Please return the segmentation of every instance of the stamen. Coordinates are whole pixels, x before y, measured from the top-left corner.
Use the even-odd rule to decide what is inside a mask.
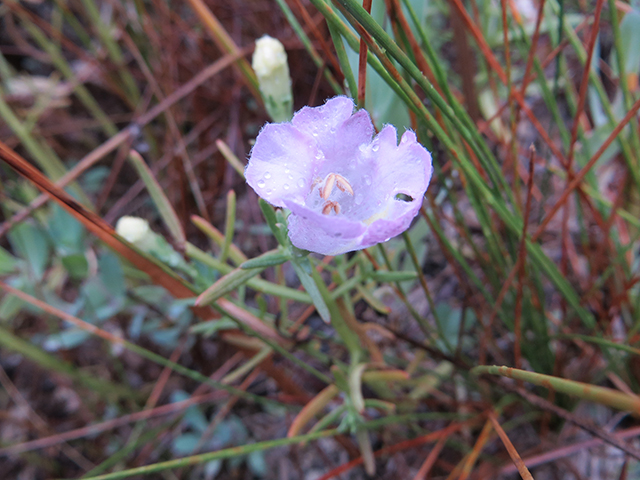
[[[354,195],[354,192],[352,187],[347,179],[342,176],[338,174],[334,174],[336,178],[336,185],[342,192],[346,192],[352,196]]]
[[[336,174],[331,173],[327,176],[325,180],[324,187],[323,185],[320,189],[320,197],[324,199],[327,199],[330,195],[336,182]]]
[[[322,210],[322,214],[324,215],[328,215],[330,214],[332,210],[337,214],[339,214],[341,209],[340,210],[340,206],[337,202],[331,201],[327,201],[323,206]]]
[[[322,183],[319,189],[320,197],[325,200],[329,198],[335,186],[341,191],[347,193],[352,196],[354,195],[353,189],[350,183],[346,178],[339,174],[331,173],[330,172]],[[314,185],[311,187],[313,188],[318,182],[314,181]]]

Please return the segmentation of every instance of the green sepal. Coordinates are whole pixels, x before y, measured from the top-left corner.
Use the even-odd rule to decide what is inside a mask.
[[[283,222],[279,220],[272,206],[264,200],[260,198],[259,200],[259,204],[266,221],[269,227],[280,245],[287,247],[290,245],[286,224],[286,220]]]

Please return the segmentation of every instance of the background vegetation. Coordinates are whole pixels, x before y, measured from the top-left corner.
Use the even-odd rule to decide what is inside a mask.
[[[640,11],[626,1],[512,0],[480,1],[368,0],[247,0],[221,1],[8,0],[0,4],[0,166],[3,222],[0,226],[0,475],[4,478],[256,478],[291,479],[368,478],[639,478],[639,428],[640,256],[640,86]],[[244,183],[243,168],[253,140],[267,118],[249,62],[255,39],[267,33],[285,43],[291,68],[295,108],[320,104],[335,94],[350,94],[370,111],[377,127],[412,128],[434,157],[435,173],[420,215],[407,233],[380,246],[345,256],[286,261],[286,240],[278,237],[282,214],[263,204]],[[159,236],[151,249],[121,239],[111,227],[124,214],[144,217]],[[330,311],[334,325],[321,321],[323,309]]]

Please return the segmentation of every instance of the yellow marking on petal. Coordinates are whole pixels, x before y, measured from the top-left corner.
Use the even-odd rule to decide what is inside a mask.
[[[335,177],[336,181],[336,185],[342,192],[346,192],[352,196],[354,195],[354,192],[352,187],[348,180],[344,177],[338,174],[333,174]]]
[[[380,219],[387,218],[390,207],[389,205],[382,211],[378,212],[374,214],[370,217],[362,221],[366,226],[370,225],[375,221]]]

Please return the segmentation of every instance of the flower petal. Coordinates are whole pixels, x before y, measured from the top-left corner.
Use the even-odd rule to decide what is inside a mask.
[[[355,106],[351,98],[340,96],[328,100],[324,105],[317,107],[304,107],[294,115],[292,123],[295,127],[314,137],[325,158],[343,161],[352,156],[356,148],[363,143],[369,143],[374,133],[374,129],[369,115],[365,110],[361,110],[352,115]]]
[[[361,243],[361,236],[346,239],[342,237],[336,237],[329,234],[317,224],[299,215],[291,214],[288,219],[289,236],[293,244],[298,248],[311,251],[325,255],[337,255],[359,249],[358,245]]]
[[[361,235],[366,231],[366,226],[360,222],[351,220],[343,215],[336,215],[332,214],[324,215],[303,205],[285,199],[284,202],[286,207],[291,211],[293,216],[296,216],[318,229],[324,231],[330,236],[334,238],[350,239]]]
[[[284,207],[283,198],[302,198],[307,195],[311,187],[312,178],[316,160],[317,151],[312,138],[297,129],[287,122],[283,124],[266,124],[261,131],[251,152],[250,161],[245,170],[245,176],[248,184],[255,190],[258,195],[273,205]]]
[[[345,96],[338,96],[328,100],[324,105],[317,107],[311,107],[305,106],[294,115],[291,123],[298,129],[307,133],[315,137],[321,138],[329,132],[331,128],[336,128],[346,121],[352,114],[354,108],[354,104],[352,100]]]
[[[417,142],[415,134],[410,131],[404,132],[399,146],[397,143],[397,137],[396,130],[392,125],[388,125],[383,128],[374,141],[374,150],[377,146],[377,163],[374,176],[373,185],[376,191],[376,196],[384,195],[393,198],[398,194],[404,194],[416,199],[423,196],[431,179],[433,169],[431,156],[429,152]]]
[[[422,203],[422,196],[419,201],[409,202],[404,202],[394,201],[389,213],[385,218],[381,218],[374,221],[369,225],[365,234],[361,240],[359,248],[367,248],[378,243],[386,241],[398,235],[408,229],[413,219],[417,214]]]

